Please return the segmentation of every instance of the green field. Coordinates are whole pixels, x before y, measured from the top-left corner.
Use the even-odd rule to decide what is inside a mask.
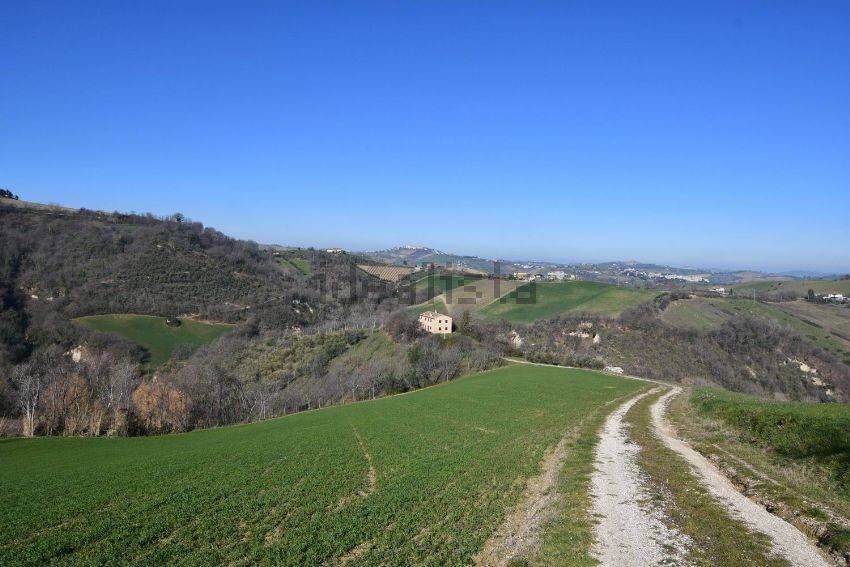
[[[703,298],[675,300],[667,307],[661,315],[662,320],[673,326],[687,329],[704,330],[718,329],[731,315],[730,311],[722,309],[714,301]]]
[[[308,276],[312,275],[312,269],[309,261],[300,257],[292,257],[290,258],[279,258],[278,261],[281,266],[293,269],[304,275]]]
[[[158,367],[169,359],[175,347],[185,345],[195,348],[212,342],[233,326],[225,324],[199,322],[181,318],[182,324],[178,327],[166,326],[164,318],[144,315],[117,314],[81,317],[73,321],[100,332],[117,334],[138,344],[147,350],[149,354],[148,364],[152,367]]]
[[[652,299],[656,294],[652,292],[614,286],[610,284],[582,281],[572,282],[546,282],[525,284],[482,309],[481,314],[492,319],[504,319],[518,323],[527,323],[569,312],[585,312],[614,317],[619,315],[625,310]]]
[[[467,565],[524,492],[524,479],[538,474],[541,458],[567,431],[587,435],[612,406],[605,403],[645,387],[642,383],[585,371],[516,364],[409,394],[288,416],[255,424],[156,437],[136,438],[43,438],[0,441],[0,564],[250,564],[313,565],[325,563]],[[582,446],[568,456],[564,487],[572,470],[586,470],[593,453]],[[556,534],[564,539],[546,540],[549,551],[584,554],[566,534]],[[579,518],[580,528],[586,535],[590,520]]]
[[[802,296],[806,295],[810,288],[817,294],[840,293],[846,295],[850,295],[850,279],[843,279],[839,280],[817,280],[761,281],[739,284],[732,287],[736,294],[745,294],[754,290],[757,292],[779,292],[786,291],[795,292]]]
[[[444,292],[453,290],[458,287],[474,283],[481,278],[481,276],[449,274],[433,274],[417,280],[415,285],[417,290],[429,289],[432,285],[436,295]]]

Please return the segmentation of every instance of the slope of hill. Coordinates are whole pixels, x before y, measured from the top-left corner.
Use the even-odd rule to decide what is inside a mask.
[[[365,255],[379,261],[392,264],[412,266],[432,263],[444,266],[451,266],[458,269],[474,270],[485,274],[494,272],[494,261],[474,256],[453,254],[426,247],[408,245],[375,252],[366,252]],[[511,269],[507,266],[501,273],[506,273]]]
[[[746,486],[750,496],[807,533],[815,535],[821,545],[839,558],[846,558],[850,551],[850,473],[848,466],[850,452],[850,404],[809,404],[772,401],[710,389],[697,389],[689,396],[683,396],[672,406],[676,429],[685,436],[693,447],[717,463],[737,486]]]
[[[433,290],[436,295],[453,290],[459,287],[472,284],[481,278],[475,275],[462,275],[451,273],[439,273],[432,274],[416,280],[415,285],[417,290]]]
[[[4,264],[14,263],[14,286],[24,290],[32,300],[53,303],[70,316],[132,312],[165,315],[181,313],[200,313],[209,318],[238,320],[254,305],[283,296],[296,280],[288,273],[278,267],[269,254],[261,252],[255,244],[231,239],[214,230],[178,217],[160,220],[150,216],[80,211],[10,207],[0,204],[0,253]]]
[[[506,319],[511,322],[528,323],[569,312],[584,312],[612,316],[617,316],[626,310],[653,298],[656,293],[630,288],[623,288],[612,285],[592,282],[576,281],[572,282],[546,282],[525,284],[482,309],[481,314],[492,319]]]
[[[696,297],[672,302],[660,316],[668,324],[687,329],[706,330],[718,329],[727,320],[736,315],[747,314],[775,321],[798,332],[820,347],[842,359],[850,360],[850,309],[838,305],[814,304],[802,300],[776,303],[769,303],[737,297]]]
[[[430,258],[443,253],[435,249],[422,246],[410,245],[406,245],[379,251],[364,253],[366,255],[379,261],[391,264],[405,264],[413,266],[421,262],[431,262]]]
[[[563,477],[579,487],[592,458],[589,442],[610,402],[644,387],[641,383],[588,372],[521,365],[497,370],[407,395],[294,415],[257,424],[176,435],[129,439],[50,439],[14,440],[0,443],[0,482],[6,489],[0,495],[0,563],[30,565],[51,563],[113,563],[132,557],[137,563],[272,563],[285,565],[328,564],[468,564],[523,493],[524,479],[539,474],[541,459],[568,432],[583,441],[569,446]],[[591,519],[582,516],[552,545],[551,553],[586,554]],[[574,538],[585,535],[578,548]]]
[[[176,215],[162,219],[147,215],[108,213],[5,200],[0,201],[0,301],[4,309],[0,322],[0,366],[23,359],[32,348],[60,342],[67,348],[76,338],[67,323],[73,317],[130,313],[158,316],[193,315],[201,319],[225,322],[239,322],[254,318],[263,319],[280,328],[313,324],[368,298],[373,305],[391,296],[392,290],[368,289],[369,276],[352,268],[354,258],[315,250],[279,251],[259,248],[255,243],[232,239],[210,228]]]
[[[783,281],[757,281],[740,284],[732,287],[736,293],[744,295],[753,291],[765,293],[782,292],[792,292],[802,296],[806,295],[811,288],[816,294],[842,294],[850,296],[850,278],[842,279],[793,280]]]

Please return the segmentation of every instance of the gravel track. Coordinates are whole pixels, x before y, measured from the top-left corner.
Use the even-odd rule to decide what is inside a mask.
[[[599,520],[594,529],[596,542],[591,551],[603,566],[615,567],[686,564],[685,557],[689,538],[665,524],[663,513],[651,502],[652,494],[636,460],[640,448],[629,440],[627,429],[623,419],[628,410],[641,399],[660,390],[656,388],[630,399],[609,415],[603,427],[596,450],[596,471],[591,478],[591,493],[593,498],[592,513]]]

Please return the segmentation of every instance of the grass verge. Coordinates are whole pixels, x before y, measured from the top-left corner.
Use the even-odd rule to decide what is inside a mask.
[[[597,565],[598,561],[589,554],[594,541],[593,527],[594,521],[589,512],[591,504],[590,485],[591,477],[594,471],[594,451],[599,439],[599,432],[607,415],[626,399],[639,393],[639,391],[614,400],[596,411],[590,416],[587,424],[569,444],[568,451],[558,482],[559,499],[556,504],[557,509],[552,520],[544,526],[539,552],[523,564],[539,566],[560,565],[567,567],[581,567]]]
[[[805,404],[770,402],[723,392],[696,390],[690,397],[683,395],[672,401],[668,415],[680,434],[698,451],[714,462],[741,491],[816,540],[824,549],[839,556],[850,557],[850,496],[846,484],[846,475],[837,475],[835,465],[848,466],[847,457],[792,457],[777,450],[767,440],[777,440],[777,446],[787,450],[800,451],[803,447],[824,446],[817,438],[825,435],[830,438],[836,429],[812,426],[810,438],[803,446],[793,440],[800,434],[792,431],[795,427],[801,427],[803,433],[808,430],[807,419],[818,413],[819,420],[832,413],[840,420],[847,415],[838,404]],[[772,433],[765,437],[756,430],[764,428],[767,422],[774,423],[778,431],[787,431],[787,440]],[[777,420],[784,412],[790,412],[796,417]]]

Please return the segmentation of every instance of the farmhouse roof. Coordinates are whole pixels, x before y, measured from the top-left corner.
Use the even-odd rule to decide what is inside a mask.
[[[422,316],[431,317],[443,317],[443,316],[447,317],[449,316],[435,311],[426,311],[421,314]]]

